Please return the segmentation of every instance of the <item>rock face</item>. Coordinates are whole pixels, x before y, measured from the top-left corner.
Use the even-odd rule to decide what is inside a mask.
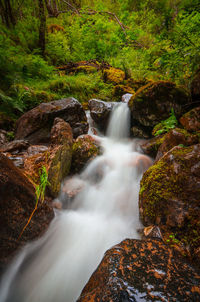
[[[197,135],[193,135],[187,132],[186,130],[178,128],[175,128],[165,135],[161,145],[158,150],[157,157],[156,155],[156,160],[159,160],[163,155],[174,147],[180,145],[188,146],[192,145],[197,144],[199,140]]]
[[[153,301],[198,301],[200,298],[200,291],[199,284],[200,278],[197,272],[181,258],[159,240],[154,239],[150,239],[143,241],[127,239],[114,247],[107,251],[101,263],[97,269],[93,274],[82,292],[78,302],[106,302],[110,301],[114,302]]]
[[[6,144],[8,143],[7,137],[6,134],[7,132],[5,130],[1,130],[0,128],[0,148]]]
[[[91,116],[95,123],[96,123],[100,130],[105,131],[107,127],[110,115],[111,112],[114,105],[114,103],[101,101],[102,100],[92,99],[90,100],[89,100],[88,104],[90,111]]]
[[[72,171],[75,172],[80,172],[88,162],[95,158],[100,152],[99,146],[98,146],[96,141],[92,136],[88,135],[81,135],[83,136],[79,136],[75,141],[73,145],[72,165]]]
[[[185,114],[180,118],[180,122],[183,127],[189,131],[200,131],[200,107],[196,107],[198,108],[195,108]]]
[[[1,209],[0,216],[1,239],[0,258],[0,262],[1,268],[6,263],[15,252],[17,248],[21,247],[26,242],[40,236],[46,229],[54,216],[53,211],[45,202],[39,206],[32,218],[30,222],[19,241],[18,238],[22,230],[26,224],[35,206],[35,191],[33,186],[29,181],[22,173],[7,157],[0,153],[0,205]]]
[[[143,87],[138,90],[134,96],[130,99],[129,104],[132,116],[132,126],[136,125],[139,126],[147,127],[150,131],[155,125],[169,117],[171,109],[173,108],[176,116],[180,117],[183,112],[182,106],[189,103],[189,96],[183,88],[178,87],[172,82],[159,81],[157,82],[150,83]]]
[[[15,139],[25,139],[34,144],[41,143],[47,143],[50,138],[50,133],[53,122],[56,117],[62,118],[65,121],[69,123],[73,130],[74,137],[88,132],[88,125],[86,116],[84,111],[80,103],[76,99],[72,98],[63,99],[47,103],[43,103],[22,115],[19,119],[16,124],[16,132]]]
[[[53,197],[57,196],[60,190],[61,182],[68,174],[70,170],[71,165],[72,151],[72,144],[73,140],[72,135],[72,130],[69,124],[63,120],[59,118],[55,118],[53,126],[51,130],[51,144],[46,151],[44,147],[39,149],[35,147],[39,152],[30,156],[25,159],[24,168],[26,174],[32,178],[33,182],[38,183],[39,179],[39,173],[42,166],[45,166],[48,174],[49,188],[50,193]]]
[[[147,225],[154,224],[158,225],[163,229],[165,233],[172,234],[177,242],[187,247],[188,253],[195,259],[200,260],[199,245],[200,247],[200,174],[200,144],[188,147],[175,147],[167,153],[155,164],[145,172],[141,181],[141,185],[139,201],[139,205],[140,215],[144,224]]]

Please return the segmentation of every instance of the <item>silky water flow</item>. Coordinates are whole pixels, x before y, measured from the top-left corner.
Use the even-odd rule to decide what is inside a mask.
[[[138,202],[139,184],[142,174],[151,164],[150,158],[138,152],[137,140],[128,140],[130,112],[126,103],[120,103],[115,105],[108,125],[107,136],[94,136],[102,148],[102,155],[93,160],[82,173],[67,180],[63,183],[59,199],[67,209],[57,212],[45,235],[40,239],[26,245],[12,263],[3,277],[0,289],[0,302],[71,302],[76,301],[89,278],[100,262],[106,250],[126,238],[140,238],[137,230],[141,227],[138,215]],[[68,186],[72,190],[80,190],[73,201],[66,206],[65,192]]]

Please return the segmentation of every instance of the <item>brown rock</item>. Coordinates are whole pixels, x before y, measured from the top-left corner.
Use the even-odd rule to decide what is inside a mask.
[[[45,202],[39,206],[37,210],[34,214],[29,225],[27,227],[19,241],[18,238],[22,230],[26,224],[35,206],[36,197],[35,196],[35,190],[33,186],[17,167],[15,167],[11,160],[2,154],[0,154],[0,205],[1,209],[0,216],[1,239],[0,258],[0,265],[3,266],[13,255],[19,247],[23,246],[26,242],[35,238],[43,234],[53,217],[54,216],[53,211]]]
[[[188,146],[192,145],[197,144],[199,140],[197,135],[193,135],[187,132],[186,130],[178,128],[174,128],[176,129],[173,129],[168,133],[164,136],[162,143],[159,148],[158,151],[156,158],[156,160],[159,160],[163,155],[174,147],[179,145]]]
[[[200,160],[200,144],[187,147],[175,147],[163,156],[157,163],[152,166],[145,172],[141,181],[139,204],[140,215],[144,224],[149,225],[154,224],[159,225],[163,232],[171,233],[174,237],[175,240],[188,247],[189,256],[194,257],[194,252],[200,245]],[[200,266],[200,259],[196,259]]]
[[[185,114],[180,118],[180,122],[181,124],[186,130],[191,131],[200,131],[200,107],[196,107],[198,108],[195,108]]]
[[[46,151],[40,150],[40,152],[26,158],[24,164],[24,170],[25,174],[31,178],[34,183],[38,184],[40,177],[40,172],[43,166],[45,166],[48,174],[48,180],[50,184],[48,186],[51,196],[56,197],[59,193],[62,180],[67,176],[70,170],[71,165],[72,151],[72,144],[73,140],[72,135],[72,130],[69,124],[63,120],[59,118],[55,118],[53,126],[51,132],[51,144]]]
[[[159,136],[152,138],[148,140],[141,144],[141,148],[144,153],[153,157],[154,158],[156,157],[159,147],[160,147],[164,140],[164,135],[159,135]]]
[[[72,98],[63,99],[47,103],[43,103],[22,115],[16,124],[16,139],[26,139],[30,142],[34,144],[41,143],[48,143],[50,138],[50,133],[53,122],[56,117],[60,117],[65,121],[69,123],[73,130],[74,138],[81,134],[88,132],[88,126],[86,116],[84,111],[80,103],[76,99]]]
[[[28,141],[24,140],[15,140],[13,141],[8,143],[0,148],[0,152],[6,152],[19,151],[27,149],[29,146],[30,145]]]
[[[72,171],[75,172],[79,172],[84,168],[87,163],[93,159],[98,155],[99,155],[100,151],[99,147],[96,141],[92,136],[88,135],[81,135],[83,136],[79,136],[75,141],[73,145],[72,164]]]
[[[139,301],[200,301],[200,289],[199,285],[200,279],[198,272],[193,268],[177,253],[158,240],[148,239],[144,241],[134,240],[127,239],[107,251],[102,261],[87,283],[80,296],[77,302],[106,302],[110,301],[115,302],[124,301],[128,302]]]

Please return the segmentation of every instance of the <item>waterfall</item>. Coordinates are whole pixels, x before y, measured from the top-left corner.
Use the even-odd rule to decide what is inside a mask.
[[[129,121],[129,113],[126,104],[121,103],[114,108],[108,128],[108,137],[97,137],[103,151],[103,154],[92,161],[81,174],[70,179],[71,186],[75,189],[82,188],[67,209],[57,212],[55,217],[45,235],[40,239],[27,245],[17,256],[4,276],[0,288],[0,302],[71,302],[76,301],[89,278],[100,262],[106,250],[126,238],[140,238],[137,230],[141,227],[138,215],[138,203],[139,183],[143,172],[151,165],[151,161],[148,157],[137,152],[137,146],[134,140],[122,139],[128,137]],[[60,200],[62,203],[64,190],[69,180],[63,183]]]

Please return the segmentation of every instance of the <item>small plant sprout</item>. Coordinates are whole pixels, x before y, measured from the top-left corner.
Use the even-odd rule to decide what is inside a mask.
[[[18,239],[19,240],[27,227],[29,224],[34,214],[38,207],[39,202],[41,202],[41,205],[44,201],[45,191],[47,185],[51,185],[50,184],[48,181],[48,175],[47,170],[45,166],[42,166],[39,173],[40,175],[40,182],[39,184],[35,186],[35,190],[36,200],[35,206],[27,222],[19,236]]]

